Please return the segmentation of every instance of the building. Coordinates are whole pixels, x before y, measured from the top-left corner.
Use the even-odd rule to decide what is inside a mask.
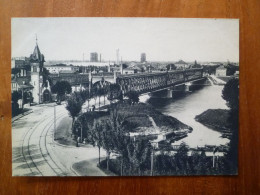
[[[30,77],[14,77],[13,79],[12,77],[11,84],[11,92],[13,93],[15,91],[31,91],[29,90],[33,89],[33,87],[30,83]]]
[[[177,61],[179,62],[174,63],[174,64],[177,70],[178,69],[184,69],[188,68],[188,63],[187,63],[182,60]]]
[[[140,59],[141,63],[147,62],[146,61],[146,53],[141,53],[141,61]]]
[[[52,74],[57,74],[61,71],[72,71],[76,72],[79,71],[79,67],[71,65],[59,64],[61,65],[49,65],[44,67]]]
[[[90,61],[93,62],[98,62],[98,53],[97,52],[93,52],[91,53],[90,54]]]
[[[137,69],[126,68],[122,70],[123,74],[133,74],[137,73]]]
[[[45,60],[43,53],[42,55],[38,46],[37,41],[33,52],[28,59],[29,64],[30,68],[30,71],[26,71],[23,67],[23,66],[19,68],[20,70],[20,74],[14,75],[11,82],[11,90],[12,92],[17,91],[21,91],[23,95],[24,92],[31,94],[31,97],[30,97],[32,101],[38,104],[43,102],[47,102],[51,101],[51,97],[50,86],[48,81],[45,77],[43,73],[43,68]]]
[[[218,66],[220,67],[216,68],[216,76],[226,76],[227,74],[227,68],[226,68],[222,65],[223,66]]]

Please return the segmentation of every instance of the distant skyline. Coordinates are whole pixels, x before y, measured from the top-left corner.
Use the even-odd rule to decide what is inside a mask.
[[[90,60],[90,52],[96,52],[102,55],[102,59],[108,61],[116,61],[116,50],[119,49],[120,59],[128,61],[140,61],[141,53],[146,53],[147,61],[177,61],[181,59],[185,61],[228,61],[239,62],[239,20],[235,19],[188,19],[166,18],[12,18],[12,57],[30,56],[36,44],[36,35],[37,33],[38,44],[41,51],[44,55],[46,61],[55,60],[83,60],[83,52],[85,60]]]

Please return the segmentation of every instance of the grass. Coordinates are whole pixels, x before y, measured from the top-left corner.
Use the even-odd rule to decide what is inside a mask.
[[[209,109],[199,115],[196,116],[195,119],[196,120],[201,123],[212,128],[212,129],[223,132],[229,129],[229,124],[228,120],[229,114],[229,110],[221,109]]]
[[[118,104],[118,111],[120,115],[127,118],[128,117],[132,117],[131,120],[133,119],[133,120],[136,124],[140,124],[140,126],[149,127],[151,127],[151,124],[146,117],[148,116],[152,117],[158,127],[166,129],[170,130],[168,131],[175,130],[189,128],[191,128],[173,117],[164,115],[158,111],[150,105],[143,103],[139,103],[134,105],[130,105],[125,103],[120,103],[122,104]],[[137,118],[140,117],[139,119]]]

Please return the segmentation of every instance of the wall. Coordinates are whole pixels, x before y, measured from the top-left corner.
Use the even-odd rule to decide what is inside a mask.
[[[0,0],[0,32],[1,36],[0,41],[0,54],[1,58],[0,63],[1,70],[0,75],[0,130],[1,134],[0,139],[0,176],[1,180],[0,185],[0,194],[82,194],[175,194],[257,194],[260,189],[260,157],[259,153],[260,141],[260,103],[259,99],[260,95],[259,85],[260,61],[260,0],[120,0],[88,0],[84,1],[80,0],[19,0]],[[214,18],[240,18],[240,103],[239,176],[227,176],[223,177],[219,176],[195,177],[173,177],[137,178],[130,177],[122,178],[93,178],[57,178],[44,177],[46,178],[11,177],[11,164],[12,160],[11,147],[11,90],[10,86],[11,76],[10,72],[11,70],[11,17],[55,17],[74,16],[84,17],[88,16],[99,17],[103,16],[116,17],[194,17],[201,18],[205,17]]]

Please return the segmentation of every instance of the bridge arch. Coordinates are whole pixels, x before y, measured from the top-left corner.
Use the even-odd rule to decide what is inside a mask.
[[[98,80],[100,81],[95,81],[97,82],[93,83],[92,88],[98,88],[102,89],[108,87],[111,83],[111,82],[104,80]]]

